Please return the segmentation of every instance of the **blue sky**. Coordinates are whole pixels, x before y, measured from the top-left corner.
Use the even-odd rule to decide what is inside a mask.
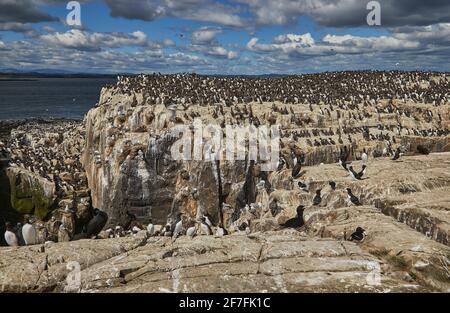
[[[229,74],[305,73],[312,72],[368,69],[385,70],[431,70],[448,71],[450,54],[450,1],[433,1],[399,0],[380,0],[381,26],[367,26],[366,16],[370,11],[365,7],[369,1],[353,0],[185,0],[80,0],[82,27],[73,28],[64,23],[69,12],[66,8],[68,1],[54,0],[0,0],[0,69],[32,70],[37,69],[49,69],[76,72],[109,73],[126,72],[187,72]]]

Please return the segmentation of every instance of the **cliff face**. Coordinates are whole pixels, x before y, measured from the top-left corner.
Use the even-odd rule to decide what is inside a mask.
[[[172,112],[163,105],[145,105],[141,95],[131,96],[124,94],[116,94],[108,89],[103,89],[100,100],[100,106],[89,111],[86,118],[86,145],[82,157],[82,162],[86,171],[94,206],[104,209],[111,217],[110,223],[123,223],[126,211],[130,211],[145,222],[150,216],[156,223],[165,223],[172,212],[188,213],[191,217],[195,217],[199,206],[201,211],[210,214],[214,222],[218,222],[218,188],[216,163],[212,161],[175,161],[171,155],[171,148],[178,138],[173,135],[171,127],[177,126]],[[245,173],[245,161],[228,162],[224,161],[221,164],[224,193],[229,193],[233,184],[243,180]],[[209,113],[208,108],[195,106],[189,110]],[[198,199],[194,199],[192,193],[195,188],[199,190]],[[201,116],[207,121],[211,119],[210,114]]]
[[[360,159],[364,147],[370,156],[381,156],[386,147],[385,136],[397,143],[406,155],[417,155],[417,145],[424,145],[432,152],[450,151],[449,136],[417,136],[412,129],[425,130],[449,126],[448,112],[444,108],[393,101],[398,108],[410,111],[412,106],[416,106],[421,110],[427,109],[441,117],[441,121],[432,120],[425,121],[413,115],[402,117],[402,125],[412,131],[399,133],[395,127],[398,123],[398,115],[389,113],[378,113],[380,107],[389,106],[388,101],[382,100],[378,105],[354,108],[338,113],[338,109],[327,115],[319,105],[311,109],[307,106],[276,103],[235,104],[231,107],[218,105],[180,105],[170,106],[154,103],[142,94],[134,91],[123,92],[115,85],[102,90],[99,105],[88,113],[85,121],[86,143],[81,160],[84,167],[92,194],[94,206],[104,209],[109,215],[111,224],[124,223],[127,210],[145,222],[151,217],[158,223],[165,223],[169,217],[179,212],[186,213],[193,217],[200,212],[208,212],[214,220],[218,222],[218,186],[216,162],[175,161],[170,153],[173,145],[179,138],[172,131],[175,126],[191,125],[196,117],[205,125],[211,123],[217,125],[248,125],[245,116],[250,114],[251,118],[256,119],[263,125],[280,124],[282,135],[281,142],[281,155],[288,161],[288,167],[292,168],[291,153],[300,151],[305,154],[305,166],[336,163],[343,145],[349,147],[349,161]],[[241,161],[220,161],[224,201],[233,207],[245,177],[248,163]],[[275,188],[292,189],[293,185],[288,176],[279,177],[279,173],[271,172],[265,178],[274,181]],[[365,126],[377,139],[365,138],[361,130]],[[338,143],[337,130],[342,130],[343,143]],[[316,140],[324,138],[329,142],[316,145]],[[260,172],[255,174],[256,181],[264,177]],[[352,117],[363,113],[365,117],[359,120]],[[200,191],[197,199],[192,196],[195,189]],[[310,135],[301,135],[304,130],[310,131]],[[225,211],[226,219],[232,213]],[[277,176],[282,184],[277,186]],[[384,129],[377,128],[382,124]]]

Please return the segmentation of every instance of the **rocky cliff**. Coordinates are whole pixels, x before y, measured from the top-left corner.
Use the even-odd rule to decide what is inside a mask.
[[[172,146],[179,138],[173,131],[175,127],[182,125],[193,125],[194,119],[200,120],[203,124],[243,126],[250,124],[248,119],[256,121],[262,125],[279,125],[281,129],[281,154],[287,161],[287,167],[291,168],[292,153],[303,153],[305,157],[304,166],[336,163],[343,147],[348,146],[350,152],[349,161],[359,160],[364,147],[371,158],[382,156],[393,142],[407,155],[418,154],[417,145],[425,146],[431,152],[441,152],[450,151],[450,136],[446,133],[428,135],[427,131],[435,129],[448,129],[450,118],[447,107],[383,100],[374,106],[362,105],[350,108],[345,111],[337,109],[326,114],[322,105],[313,106],[286,104],[280,102],[237,104],[225,107],[220,104],[200,105],[169,105],[155,102],[137,90],[123,93],[118,85],[103,88],[98,106],[90,111],[85,119],[86,131],[86,144],[82,157],[92,195],[94,206],[101,207],[112,217],[111,223],[122,223],[128,210],[146,222],[151,216],[157,223],[165,223],[173,212],[189,213],[194,217],[198,208],[210,214],[216,223],[218,219],[218,189],[216,162],[176,161],[171,155]],[[249,166],[245,161],[222,161],[220,164],[224,201],[233,207]],[[262,173],[256,169],[255,183],[262,179],[276,181],[278,177],[284,183],[274,188],[294,188],[287,175],[281,177],[277,172]],[[388,110],[394,106],[398,111],[411,112],[401,117],[403,131],[397,128],[399,117]],[[423,119],[419,113],[426,110],[441,119]],[[191,196],[194,189],[200,190],[198,201]]]
[[[1,248],[0,281],[3,291],[162,292],[202,291],[219,292],[355,291],[394,292],[449,291],[450,223],[450,111],[448,101],[448,77],[433,78],[425,75],[424,80],[399,83],[402,73],[387,79],[382,73],[376,87],[365,81],[363,90],[349,90],[357,80],[336,79],[324,88],[318,82],[296,89],[287,81],[264,81],[276,96],[241,96],[247,81],[234,80],[234,95],[223,80],[196,76],[141,76],[123,79],[116,85],[103,88],[98,103],[80,124],[41,128],[37,132],[23,126],[12,134],[11,150],[13,163],[8,170],[12,205],[18,211],[47,219],[52,215],[58,219],[66,205],[72,207],[80,226],[90,219],[90,204],[107,212],[109,218],[107,227],[127,224],[131,212],[144,226],[151,220],[159,229],[167,223],[173,224],[181,212],[185,226],[202,216],[209,215],[215,232],[221,219],[231,235],[223,237],[210,236],[182,237],[150,236],[143,231],[121,238],[40,244],[32,247]],[[220,126],[280,126],[279,155],[285,164],[276,169],[264,170],[265,160],[207,160],[207,156],[223,155],[226,141],[219,147],[212,147],[208,129],[199,135],[205,145],[199,148],[193,145],[182,152],[200,150],[204,160],[177,160],[172,156],[180,137],[176,127],[185,126],[194,132],[198,122]],[[354,179],[337,162],[344,149],[348,150],[348,160],[357,172],[366,164],[366,171],[361,180]],[[284,223],[295,216],[299,203],[305,206],[303,217],[307,224],[296,230],[282,228]],[[73,262],[79,265],[81,281],[76,290],[68,288],[68,279],[73,273]],[[363,242],[349,242],[350,235],[358,226],[367,230]],[[156,96],[156,90],[176,88],[176,99],[163,94]],[[355,206],[348,199],[346,188],[351,189],[362,205]],[[300,172],[293,176],[295,159],[304,158]],[[314,193],[321,189],[321,204],[313,205]],[[285,94],[302,89],[295,98]],[[303,82],[309,84],[309,77],[295,78]],[[396,86],[396,94],[389,92],[391,86]],[[176,79],[181,81],[182,89],[176,85]],[[226,100],[215,96],[225,93]],[[247,145],[249,141],[244,139],[239,145]],[[365,150],[369,160],[362,160]]]

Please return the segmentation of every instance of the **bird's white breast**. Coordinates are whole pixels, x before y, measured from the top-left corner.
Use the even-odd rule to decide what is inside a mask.
[[[16,236],[13,232],[9,231],[6,231],[4,236],[5,240],[9,246],[19,246],[17,237]]]

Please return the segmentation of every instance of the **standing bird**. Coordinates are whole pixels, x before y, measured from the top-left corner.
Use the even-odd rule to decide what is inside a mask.
[[[359,227],[357,227],[355,231],[355,232],[352,233],[350,239],[348,240],[353,241],[353,240],[357,241],[362,241],[364,239],[365,235],[364,233],[365,231],[363,228]]]
[[[207,213],[205,214],[204,215],[206,224],[208,224],[211,229],[213,227],[210,217],[208,213]]]
[[[336,183],[334,181],[330,181],[329,184],[333,191],[337,190],[336,189]]]
[[[348,198],[354,205],[358,206],[362,205],[361,204],[359,200],[352,192],[350,188],[347,188]]]
[[[183,223],[181,218],[175,225],[174,231],[173,232],[173,236],[174,238],[178,238],[181,234],[182,236],[183,228]]]
[[[95,210],[94,208],[94,216],[89,222],[86,229],[87,237],[89,238],[96,237],[102,230],[106,224],[108,219],[108,215],[104,212],[96,208]]]
[[[29,215],[25,215],[24,220],[25,223],[22,228],[22,235],[26,246],[27,245],[32,245],[36,244],[36,231],[35,227],[31,224]]]
[[[70,231],[69,231],[65,225],[66,224],[61,224],[59,228],[58,235],[58,242],[69,242],[71,239]]]
[[[167,224],[163,230],[162,235],[166,237],[170,237],[172,236],[171,225],[169,224]]]
[[[364,147],[363,152],[361,156],[361,159],[363,164],[366,164],[368,160],[368,155],[365,148]]]
[[[297,216],[291,219],[290,219],[280,226],[290,228],[296,228],[300,227],[304,225],[304,221],[303,214],[305,208],[303,205],[299,205],[296,210],[297,212]]]
[[[212,230],[210,226],[206,221],[205,215],[200,218],[201,224],[202,225],[200,225],[202,233],[204,233],[206,235],[212,235]]]
[[[298,178],[301,170],[301,164],[302,166],[301,158],[297,158],[297,160],[292,170],[291,174],[294,179]]]
[[[286,162],[285,161],[283,157],[280,157],[278,162],[277,163],[277,170],[278,172],[282,170],[284,167]]]
[[[316,190],[316,194],[314,198],[313,199],[313,204],[314,206],[318,206],[321,202],[322,200],[321,193],[321,189],[317,189],[319,190]]]
[[[197,232],[197,231],[198,226],[196,222],[195,224],[187,229],[186,234],[186,235],[192,239],[192,238],[196,236]]]
[[[223,227],[222,223],[219,223],[218,227],[216,231],[216,236],[218,237],[222,237],[228,235],[228,232],[225,227]]]
[[[153,236],[155,233],[155,228],[152,222],[152,220],[150,220],[149,224],[147,226],[147,232],[149,236]]]
[[[347,165],[350,163],[346,161],[348,160],[350,154],[348,150],[347,146],[344,146],[344,149],[341,149],[339,159],[339,163],[346,171],[347,169]]]
[[[10,222],[6,222],[5,225],[6,230],[4,236],[6,243],[10,246],[19,246],[19,242],[17,237],[15,233],[14,232],[12,225]]]
[[[400,148],[397,148],[392,159],[394,161],[399,159],[400,157]]]

